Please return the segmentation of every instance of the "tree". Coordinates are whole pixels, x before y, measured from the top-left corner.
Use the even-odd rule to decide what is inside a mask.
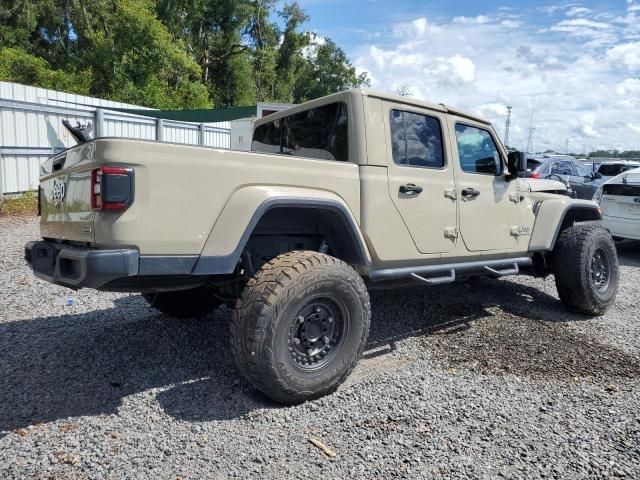
[[[325,43],[314,47],[315,51],[309,55],[295,84],[293,92],[293,99],[296,103],[316,98],[349,88],[354,88],[364,86],[371,86],[366,73],[358,74],[342,49],[329,39],[325,39]]]
[[[412,96],[412,86],[409,84],[403,84],[396,88],[396,94],[404,97],[408,97]]]
[[[37,85],[41,87],[86,95],[90,93],[91,81],[91,71],[80,72],[56,70],[44,59],[31,55],[21,48],[13,47],[11,48],[0,48],[0,81],[9,81]]]
[[[4,0],[0,9],[0,74],[2,79],[165,109],[215,107],[250,105],[258,101],[297,102],[356,86],[368,84],[366,74],[357,75],[342,49],[329,39],[323,44],[312,34],[303,29],[308,17],[296,2],[287,4],[277,13],[278,0],[92,0]],[[273,20],[276,13],[281,21]]]

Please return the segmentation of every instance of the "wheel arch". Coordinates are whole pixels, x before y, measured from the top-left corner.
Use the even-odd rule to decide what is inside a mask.
[[[563,199],[542,201],[537,208],[536,220],[532,232],[529,250],[533,252],[542,251],[552,251],[561,232],[567,227],[576,223],[589,222],[597,222],[602,220],[601,211],[597,204],[591,201],[583,200]]]
[[[284,191],[273,191],[267,188],[258,187],[257,189],[248,188],[236,193],[224,208],[207,240],[200,256],[192,272],[199,275],[232,273],[255,232],[266,222],[278,216],[286,224],[293,226],[298,219],[307,217],[320,218],[322,222],[321,227],[337,233],[333,236],[340,239],[338,258],[352,265],[369,266],[371,261],[369,252],[355,217],[344,201],[337,195],[322,191],[310,191],[306,189],[288,189]],[[277,235],[277,229],[270,233]]]

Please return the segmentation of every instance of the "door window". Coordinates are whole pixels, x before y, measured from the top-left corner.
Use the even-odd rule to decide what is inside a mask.
[[[395,164],[408,166],[432,168],[442,168],[444,164],[444,156],[440,121],[434,117],[393,109],[390,114],[390,121],[393,159]]]
[[[497,176],[502,173],[503,168],[500,154],[492,137],[488,131],[478,128],[462,124],[455,124],[456,135],[460,164],[464,172]]]
[[[575,174],[571,162],[567,161],[560,161],[553,164],[550,171],[550,174],[562,175],[567,176],[574,176]]]

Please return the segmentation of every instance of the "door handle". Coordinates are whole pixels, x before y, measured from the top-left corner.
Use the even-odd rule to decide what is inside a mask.
[[[422,187],[411,183],[403,185],[402,184],[399,188],[399,192],[402,194],[417,195],[421,193],[422,193],[423,189]]]
[[[463,200],[474,198],[479,196],[481,192],[473,188],[469,187],[462,190],[461,194],[463,198]]]

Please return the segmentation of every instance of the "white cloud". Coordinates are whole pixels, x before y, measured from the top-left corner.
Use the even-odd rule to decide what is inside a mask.
[[[487,12],[477,17],[459,17],[438,21],[420,15],[412,21],[400,22],[381,30],[379,38],[368,37],[368,41],[353,53],[358,71],[368,71],[374,88],[394,92],[399,85],[411,85],[412,95],[436,103],[445,103],[476,113],[493,122],[499,134],[503,133],[507,105],[513,105],[511,136],[511,144],[524,147],[527,141],[532,103],[534,107],[535,147],[543,150],[549,148],[564,152],[566,138],[572,138],[572,144],[613,148],[640,149],[639,133],[628,125],[639,127],[640,95],[640,17],[636,17],[633,9],[639,1],[627,3],[627,15],[621,18],[610,12],[576,10],[580,5],[565,5],[555,10],[551,18],[539,14],[540,10],[524,10],[520,7]]]
[[[577,19],[564,20],[551,27],[550,31],[567,33],[576,36],[591,37],[601,35],[602,31],[612,28],[610,24],[602,22],[598,22],[582,18],[575,18]]]
[[[616,93],[623,96],[626,95],[640,95],[640,79],[632,78],[627,78],[621,83],[616,86]]]
[[[491,18],[487,16],[483,15],[478,15],[480,16],[474,17],[458,16],[453,19],[453,23],[468,24],[485,24],[491,22]]]
[[[423,71],[426,78],[430,77],[436,81],[439,87],[455,87],[470,83],[475,80],[475,75],[476,67],[471,59],[459,55],[455,55],[448,58],[438,58],[426,65]]]
[[[567,16],[583,16],[589,14],[593,12],[591,9],[583,7],[574,6],[574,7],[569,8],[566,13]]]
[[[574,132],[580,136],[585,137],[592,139],[598,136],[598,132],[594,129],[595,119],[595,115],[591,113],[587,113],[582,115],[574,128]]]
[[[635,70],[640,69],[640,42],[636,42],[632,43],[627,43],[615,46],[606,52],[606,56],[610,63],[616,66],[624,66],[630,70]]]
[[[427,29],[427,19],[423,17],[412,22],[412,24],[414,28],[416,34],[421,35],[425,33]]]
[[[521,26],[522,22],[516,20],[506,19],[502,21],[501,20],[501,25],[507,28],[517,28]]]
[[[630,123],[627,123],[627,127],[634,132],[638,134],[640,134],[640,124],[638,125]]]
[[[506,117],[507,111],[507,105],[500,103],[494,102],[492,103],[487,103],[479,106],[475,109],[481,116],[492,115],[499,117]]]

